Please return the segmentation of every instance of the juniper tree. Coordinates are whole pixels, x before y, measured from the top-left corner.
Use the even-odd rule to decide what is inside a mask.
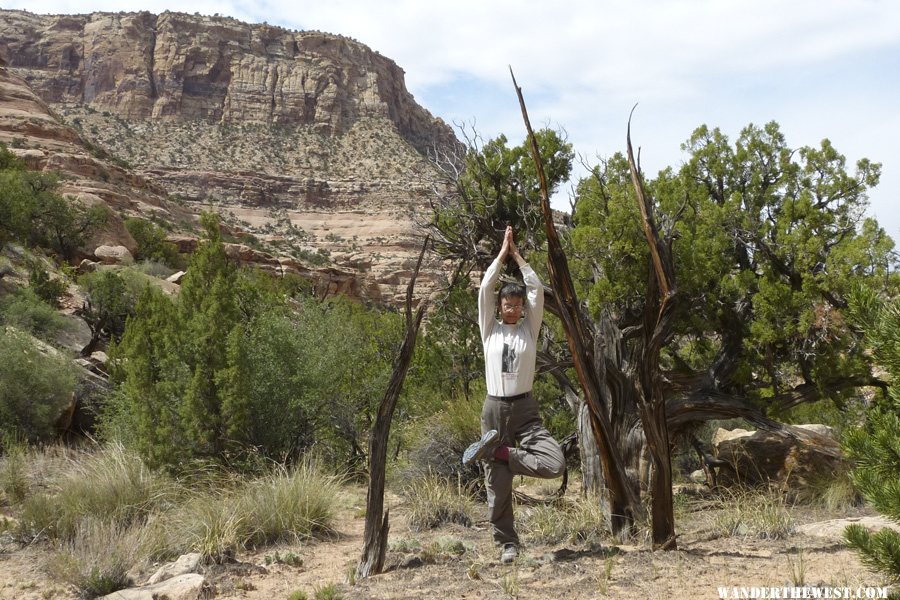
[[[847,326],[842,316],[853,281],[865,281],[881,289],[897,289],[893,242],[875,221],[864,216],[867,190],[878,183],[881,165],[862,159],[852,168],[826,139],[817,147],[789,148],[776,123],[744,128],[733,145],[719,130],[699,127],[684,146],[688,159],[680,169],[666,169],[643,181],[661,240],[671,248],[677,292],[672,308],[672,324],[660,350],[659,364],[646,373],[640,372],[648,305],[655,296],[647,234],[643,226],[627,157],[617,153],[594,169],[576,189],[570,241],[561,237],[588,332],[599,384],[612,429],[612,443],[629,466],[627,483],[636,497],[650,472],[638,469],[645,439],[638,413],[638,382],[659,382],[666,405],[665,413],[670,438],[712,418],[744,417],[763,427],[780,427],[775,418],[801,403],[825,400],[841,405],[862,386],[885,384],[872,375],[857,332]],[[523,206],[511,211],[499,202],[475,204],[459,193],[449,199],[456,210],[444,249],[469,249],[468,258],[479,256],[500,214],[530,214],[532,198],[523,192],[516,197]],[[496,173],[482,167],[490,161],[468,159],[458,180],[482,182],[457,189],[491,190]],[[571,357],[563,351],[539,363],[563,381],[561,387],[576,394],[570,370]],[[605,486],[610,475],[595,464],[582,466],[592,485]],[[581,446],[589,446],[595,436],[582,426]],[[557,289],[546,305],[553,311]],[[439,230],[445,225],[439,214],[434,223]],[[466,244],[459,243],[460,232],[467,233]]]

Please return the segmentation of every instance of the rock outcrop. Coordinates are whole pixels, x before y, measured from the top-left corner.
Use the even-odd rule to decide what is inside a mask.
[[[212,209],[223,215],[231,230],[263,244],[268,254],[289,257],[325,278],[338,274],[362,295],[388,302],[399,301],[422,240],[414,215],[427,220],[428,197],[438,176],[425,155],[434,148],[455,152],[461,148],[450,127],[418,105],[405,87],[403,70],[392,61],[354,40],[335,35],[242,23],[230,18],[170,13],[96,13],[89,15],[36,15],[21,11],[0,11],[0,57],[47,115],[40,122],[54,130],[53,136],[31,136],[33,107],[15,116],[0,141],[18,141],[19,152],[38,167],[80,174],[83,179],[110,184],[121,196],[98,196],[115,208],[150,215],[172,222],[173,209],[195,213]],[[140,197],[133,188],[176,198],[175,208]],[[427,293],[436,281],[436,271],[424,269],[420,290]],[[117,159],[99,165],[85,147]],[[349,288],[345,281],[318,281],[327,288]],[[129,245],[126,231],[118,240],[102,240],[109,245]],[[10,95],[0,90],[0,111]],[[74,144],[83,151],[67,152]]]
[[[719,429],[714,435],[712,443],[717,458],[727,463],[728,468],[722,468],[719,473],[719,484],[739,483],[749,485],[771,482],[783,484],[792,489],[804,487],[818,479],[824,479],[841,470],[844,460],[840,445],[833,437],[827,427],[820,425],[799,425],[791,428],[793,436],[787,433],[761,430],[751,431],[740,429],[731,430]]]
[[[15,68],[23,69],[32,88],[49,104],[81,104],[108,111],[126,119],[164,118],[223,122],[313,125],[325,134],[346,131],[357,119],[366,116],[389,118],[403,138],[424,151],[431,142],[454,143],[452,131],[418,105],[406,89],[402,69],[391,60],[352,39],[320,32],[292,31],[263,24],[251,25],[226,17],[209,17],[176,13],[94,13],[90,15],[36,15],[21,11],[4,11],[0,34],[0,54]]]

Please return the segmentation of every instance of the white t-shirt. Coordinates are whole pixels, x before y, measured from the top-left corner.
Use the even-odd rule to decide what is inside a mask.
[[[496,258],[485,273],[479,291],[479,323],[484,349],[487,393],[494,396],[512,396],[531,391],[533,386],[536,357],[537,340],[542,320],[543,308],[543,287],[534,270],[528,265],[521,267],[526,290],[524,302],[524,316],[517,324],[508,325],[497,320],[496,292],[494,288],[499,277],[501,264]]]

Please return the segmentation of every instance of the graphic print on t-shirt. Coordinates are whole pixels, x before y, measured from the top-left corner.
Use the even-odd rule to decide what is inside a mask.
[[[502,357],[502,362],[501,373],[514,373],[515,371],[514,366],[517,354],[515,349],[507,343],[504,342]]]

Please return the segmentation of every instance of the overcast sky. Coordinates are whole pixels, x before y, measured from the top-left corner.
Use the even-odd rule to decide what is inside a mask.
[[[666,165],[679,166],[684,158],[680,145],[700,123],[719,127],[733,140],[744,125],[779,121],[789,146],[816,145],[827,136],[852,166],[862,156],[883,163],[882,183],[870,193],[871,212],[897,241],[900,236],[900,1],[887,0],[576,0],[557,2],[530,0],[313,0],[217,0],[14,0],[2,6],[44,13],[83,13],[95,11],[172,10],[228,15],[248,22],[266,22],[294,29],[314,29],[351,36],[396,61],[406,71],[406,85],[421,105],[450,123],[474,123],[484,138],[503,133],[516,144],[525,134],[507,66],[512,66],[525,95],[533,125],[565,128],[577,152],[591,160],[623,150],[627,117],[632,104],[639,103],[633,124],[633,141],[642,148],[642,165],[650,176]],[[554,200],[558,208],[568,206],[564,192]]]

